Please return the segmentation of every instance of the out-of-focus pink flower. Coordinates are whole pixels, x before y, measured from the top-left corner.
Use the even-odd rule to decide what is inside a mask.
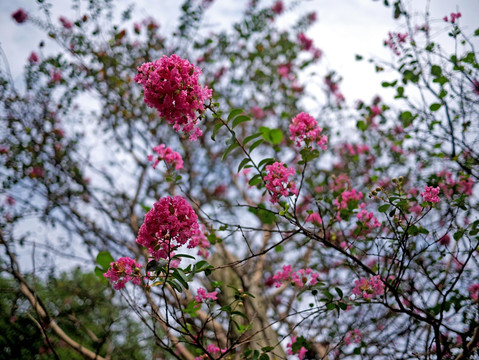
[[[433,203],[437,203],[440,202],[440,199],[438,195],[440,190],[439,186],[435,188],[431,186],[428,186],[426,185],[423,192],[422,191],[420,195],[424,198],[425,201]]]
[[[345,344],[348,345],[354,342],[354,343],[359,344],[361,341],[362,336],[361,332],[357,329],[352,330],[354,331],[349,331],[345,337],[344,340]]]
[[[62,16],[60,16],[59,19],[60,22],[65,29],[71,29],[73,25],[68,19]]]
[[[259,120],[263,119],[265,117],[265,113],[264,113],[263,109],[257,106],[253,106],[250,110],[250,114],[255,118]]]
[[[60,70],[52,70],[50,74],[50,81],[53,83],[57,83],[61,82],[62,78],[62,75]]]
[[[468,288],[468,290],[470,294],[471,299],[472,299],[477,302],[479,301],[479,283],[477,283],[470,285]]]
[[[183,168],[183,160],[180,154],[174,151],[169,147],[168,148],[165,144],[161,144],[153,148],[153,149],[158,155],[155,160],[153,165],[153,169],[155,169],[159,162],[163,160],[166,163],[168,163],[175,167],[175,171]],[[153,156],[149,154],[148,159],[149,161],[153,161]]]
[[[283,13],[284,9],[284,5],[282,1],[281,0],[277,0],[273,5],[271,9],[275,14],[279,15]]]
[[[355,286],[352,292],[354,295],[361,296],[365,299],[369,300],[376,296],[383,295],[384,293],[384,284],[381,279],[379,275],[377,275],[370,278],[369,281],[364,277],[359,280],[355,280]]]
[[[11,16],[16,22],[20,24],[25,22],[28,18],[28,16],[26,12],[21,8],[18,9],[18,10],[11,14]]]
[[[296,142],[296,146],[300,147],[303,140],[307,146],[312,143],[316,143],[322,150],[327,150],[328,137],[324,135],[321,135],[322,129],[318,126],[317,122],[313,117],[306,113],[302,112],[292,119],[292,124],[288,125],[291,134],[290,139]]]
[[[298,40],[302,49],[307,51],[311,49],[313,45],[313,40],[309,38],[303,33],[299,33],[298,36]]]
[[[32,52],[29,57],[28,60],[31,63],[36,63],[40,60],[39,59],[38,55],[34,52]]]

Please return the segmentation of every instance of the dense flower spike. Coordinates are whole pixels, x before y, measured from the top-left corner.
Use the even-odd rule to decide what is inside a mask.
[[[301,142],[304,141],[308,145],[314,142],[323,150],[327,150],[328,137],[320,134],[323,128],[318,127],[317,121],[313,117],[306,113],[302,112],[292,119],[292,124],[289,125],[289,129],[291,134],[290,139],[296,142],[296,146],[299,147],[301,146]]]
[[[298,195],[298,191],[294,182],[288,180],[289,176],[293,176],[295,174],[295,170],[292,168],[288,168],[281,162],[276,162],[271,165],[266,166],[267,174],[264,179],[266,183],[266,187],[271,193],[271,198],[270,200],[273,204],[278,202],[281,195],[286,197],[292,194]]]
[[[144,101],[150,107],[157,109],[160,115],[177,131],[181,130],[189,135],[190,141],[197,140],[198,136],[202,136],[202,132],[197,126],[198,121],[197,112],[201,114],[204,110],[204,102],[212,97],[212,90],[206,87],[201,87],[198,82],[198,78],[201,73],[201,69],[193,65],[187,61],[174,54],[169,57],[164,56],[160,59],[153,62],[145,63],[138,68],[138,73],[134,79],[138,83],[142,84],[145,92]]]
[[[437,203],[440,202],[440,199],[438,195],[439,193],[440,188],[438,187],[435,188],[431,186],[425,186],[424,192],[421,192],[421,196],[423,197],[425,201],[433,203]]]
[[[129,281],[136,285],[141,285],[141,264],[132,259],[128,257],[124,257],[114,262],[110,263],[110,268],[107,272],[102,275],[107,278],[108,278],[113,285],[114,289],[119,290],[125,287],[125,284]]]
[[[166,259],[170,258],[172,251],[188,242],[194,236],[199,232],[199,226],[197,222],[197,216],[188,202],[180,196],[176,196],[172,198],[167,196],[160,199],[154,206],[145,216],[145,220],[139,231],[137,239],[137,243],[146,247],[152,256],[158,260],[161,258]]]
[[[361,278],[360,280],[355,280],[355,287],[352,291],[354,295],[361,296],[365,299],[369,300],[376,296],[383,295],[384,293],[384,284],[381,279],[379,275],[377,275],[370,278],[369,281],[365,278]]]
[[[161,144],[153,148],[153,151],[157,153],[158,157],[154,160],[153,169],[155,169],[159,162],[163,160],[166,163],[168,163],[175,167],[175,171],[183,168],[183,160],[180,154],[174,151],[169,147],[164,144]],[[153,155],[148,155],[148,161],[153,161]]]

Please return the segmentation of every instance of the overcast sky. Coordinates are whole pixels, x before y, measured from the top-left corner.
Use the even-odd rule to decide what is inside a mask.
[[[349,103],[360,98],[367,101],[380,92],[380,83],[384,78],[384,74],[377,76],[371,63],[354,61],[355,54],[385,59],[391,59],[391,53],[382,45],[389,31],[397,31],[399,23],[392,19],[392,10],[382,5],[382,1],[364,0],[305,0],[297,10],[304,12],[316,11],[319,20],[306,35],[314,38],[316,46],[323,50],[324,56],[320,67],[337,71],[344,79],[341,88]],[[36,13],[36,0],[0,0],[0,42],[7,56],[14,76],[21,74],[23,66],[32,49],[36,49],[40,40],[45,40],[46,36],[35,28],[32,24],[17,25],[11,18],[11,13],[20,7],[30,12]],[[456,11],[462,11],[461,24],[471,32],[478,26],[479,0],[410,0],[409,7],[415,12],[422,12],[430,2],[431,18],[440,18]],[[160,21],[162,29],[167,32],[174,28],[179,12],[180,0],[135,0],[137,14],[141,17],[152,16]],[[216,0],[208,11],[207,24],[213,28],[224,27],[239,17],[249,0]],[[52,11],[54,20],[60,15],[71,15],[70,0],[54,0]],[[285,27],[295,14],[287,13],[278,19]],[[122,7],[133,2],[122,0],[115,0]],[[286,5],[292,1],[284,0]]]

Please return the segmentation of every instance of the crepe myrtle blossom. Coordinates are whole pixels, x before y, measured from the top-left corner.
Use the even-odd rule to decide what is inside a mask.
[[[291,343],[288,343],[286,347],[287,347],[287,354],[290,355],[297,355],[299,359],[299,360],[303,360],[305,358],[307,351],[307,350],[303,345],[300,349],[295,352],[292,351],[293,346],[296,342],[297,341],[297,337],[295,336],[291,336]]]
[[[218,355],[226,353],[228,350],[228,348],[226,348],[222,349],[217,346],[213,344],[210,344],[206,346],[206,351],[211,355]],[[210,357],[206,354],[203,355],[195,358],[194,360],[210,359]]]
[[[162,198],[154,204],[153,208],[146,214],[144,222],[140,228],[136,242],[145,247],[156,260],[171,258],[171,253],[177,248],[185,244],[199,232],[199,226],[197,220],[197,216],[191,206],[185,199],[180,196],[171,197],[167,196]]]
[[[114,262],[110,263],[110,267],[107,272],[102,275],[112,283],[115,290],[119,290],[125,287],[125,284],[129,281],[136,285],[141,285],[141,264],[132,259],[128,257],[123,257]]]
[[[198,78],[201,73],[201,69],[191,64],[188,60],[182,59],[178,56],[174,54],[169,57],[165,56],[158,60],[142,64],[138,69],[138,73],[134,79],[137,83],[143,85],[144,93],[144,101],[148,106],[156,109],[161,117],[164,117],[167,122],[172,125],[175,131],[182,131],[189,135],[190,141],[195,141],[198,137],[202,135],[202,131],[197,127],[198,121],[198,115],[204,112],[204,102],[212,97],[212,90],[201,86],[198,81]]]
[[[60,16],[59,19],[60,22],[65,29],[71,29],[73,25],[68,19],[62,16]]]
[[[354,343],[359,344],[361,341],[362,335],[358,328],[348,332],[344,339],[345,344],[348,345],[349,345],[354,342]]]
[[[271,192],[271,197],[270,201],[274,204],[278,202],[281,195],[287,197],[291,194],[298,195],[298,189],[293,181],[289,181],[289,177],[295,174],[294,168],[289,168],[285,166],[282,162],[276,162],[271,165],[267,165],[266,168],[267,174],[264,179],[265,183],[265,187]]]
[[[323,129],[318,126],[317,121],[313,117],[306,113],[302,112],[293,118],[292,122],[289,126],[290,134],[291,132],[290,140],[296,141],[296,146],[300,148],[302,140],[307,146],[311,143],[315,143],[323,150],[327,150],[328,137],[324,135],[320,135]]]
[[[450,15],[450,19],[446,16],[442,19],[446,22],[456,23],[454,22],[461,17],[462,17],[462,14],[459,12],[455,13],[451,13]]]
[[[306,285],[312,286],[318,283],[319,273],[313,271],[310,268],[306,269],[300,269],[294,272],[291,265],[284,265],[282,269],[272,276],[270,283],[274,284],[276,288],[280,287],[285,282],[289,282],[293,285],[299,287],[303,287]]]
[[[153,148],[153,151],[157,153],[158,155],[155,160],[153,155],[148,155],[148,161],[152,161],[154,160],[153,169],[157,169],[156,168],[159,162],[163,160],[166,163],[168,163],[175,167],[175,171],[183,168],[183,160],[180,154],[174,151],[169,147],[164,144],[161,144]]]
[[[420,195],[424,198],[424,201],[433,203],[437,203],[440,202],[440,199],[438,195],[439,194],[440,188],[438,187],[435,188],[431,186],[428,186],[426,185],[423,193],[422,191]]]
[[[384,284],[381,279],[379,275],[377,275],[372,277],[368,280],[364,277],[359,280],[355,280],[355,286],[353,290],[353,294],[358,296],[362,296],[364,299],[369,300],[376,296],[383,295],[384,293]]]
[[[11,14],[11,16],[16,22],[20,24],[25,22],[28,18],[28,16],[26,12],[21,8],[18,9],[18,10]]]
[[[470,294],[471,299],[475,301],[475,302],[479,302],[479,283],[473,283],[475,284],[471,284],[468,288],[468,290]]]
[[[284,9],[284,5],[282,1],[281,0],[277,0],[273,5],[271,9],[275,14],[279,15],[283,13]]]
[[[199,304],[207,300],[217,300],[217,292],[215,291],[211,292],[207,292],[204,288],[200,287],[197,291],[197,295],[194,297],[197,304]]]

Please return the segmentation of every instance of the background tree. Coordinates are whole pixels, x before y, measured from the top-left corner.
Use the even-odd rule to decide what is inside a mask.
[[[349,110],[341,93],[339,76],[333,70],[323,79],[327,102],[317,103],[308,112],[300,105],[312,97],[297,79],[322,55],[305,33],[316,15],[307,13],[288,31],[281,30],[274,21],[285,10],[281,0],[271,6],[251,1],[239,21],[224,32],[203,34],[201,20],[210,2],[184,1],[178,30],[166,39],[152,17],[131,25],[131,9],[123,11],[120,25],[115,25],[110,2],[74,3],[78,18],[51,20],[47,4],[39,3],[44,16],[38,18],[21,10],[12,15],[16,22],[33,21],[63,48],[53,56],[33,51],[25,68],[25,90],[18,90],[6,70],[0,74],[3,125],[1,154],[4,202],[1,231],[6,258],[2,262],[6,284],[29,301],[38,331],[31,336],[39,341],[43,336],[53,356],[60,356],[61,341],[86,358],[133,356],[172,358],[332,358],[467,358],[478,352],[477,200],[472,191],[478,175],[477,132],[477,58],[472,34],[462,33],[459,13],[450,14],[443,23],[415,23],[400,0],[392,4],[393,15],[406,26],[403,33],[391,33],[385,43],[396,57],[390,65],[374,60],[378,72],[389,66],[397,75],[381,84],[394,90],[399,104],[387,104],[379,97]],[[14,256],[23,246],[40,241],[23,230],[33,219],[47,228],[60,227],[65,235],[49,247],[54,255],[59,247],[77,243],[96,260],[98,277],[108,276],[121,297],[107,305],[106,289],[79,295],[84,302],[90,299],[93,313],[61,312],[65,290],[56,285],[45,295],[35,278],[23,275]],[[185,94],[199,100],[194,117],[174,117]],[[446,53],[434,39],[436,26],[448,29],[455,54]],[[74,283],[102,287],[77,271],[70,280],[50,278],[49,284]],[[154,84],[178,89],[166,95],[176,97],[173,109],[159,90],[148,88]],[[169,229],[167,233],[142,231],[150,220]],[[172,227],[179,216],[166,220],[168,213],[181,214],[181,231],[173,237]],[[126,301],[137,317],[118,317]],[[5,296],[2,304],[13,314],[16,302]],[[129,328],[124,344],[113,327]],[[189,120],[204,133],[194,141]],[[153,69],[170,76],[150,78]],[[35,353],[39,342],[32,342],[27,354]],[[119,290],[130,280],[140,286]],[[154,90],[152,100],[144,104],[143,97]],[[86,102],[96,104],[94,111],[85,109]],[[140,346],[127,347],[136,338]],[[185,131],[175,132],[173,122]],[[183,76],[179,83],[175,71]]]

